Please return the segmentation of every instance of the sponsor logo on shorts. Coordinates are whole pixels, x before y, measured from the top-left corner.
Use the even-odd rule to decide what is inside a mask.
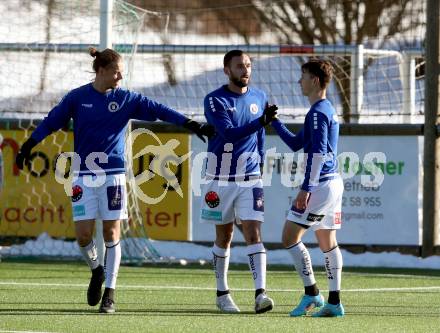
[[[263,212],[264,210],[264,193],[263,188],[253,188],[253,193],[254,207],[253,207],[255,211],[259,211]]]
[[[202,210],[202,218],[206,220],[209,220],[222,221],[222,212],[220,211],[214,211],[203,209]]]
[[[218,206],[220,202],[220,199],[217,193],[213,191],[209,191],[205,196],[205,201],[210,208],[214,208]]]
[[[311,213],[309,213],[307,217],[307,221],[312,222],[317,222],[321,221],[324,217],[326,215],[319,215]]]
[[[74,217],[83,216],[85,215],[85,206],[83,205],[77,205],[79,206],[74,206],[73,209],[73,215]]]
[[[294,215],[298,217],[301,217],[304,212],[305,212],[305,207],[304,209],[300,209],[296,208],[295,203],[296,202],[294,202],[291,207],[291,211],[293,214]]]
[[[342,213],[340,212],[335,212],[334,217],[334,224],[336,225],[340,225],[342,222]]]
[[[108,211],[109,210],[121,210],[122,208],[122,187],[121,185],[117,185],[115,186],[111,186],[107,187]]]
[[[76,202],[80,200],[81,199],[83,194],[83,189],[78,185],[74,185],[72,189],[72,195],[71,200],[72,202]]]

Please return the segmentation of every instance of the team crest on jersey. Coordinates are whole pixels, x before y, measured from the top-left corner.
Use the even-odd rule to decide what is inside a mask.
[[[250,112],[253,114],[257,114],[259,109],[257,104],[254,103],[250,105]]]
[[[220,199],[217,193],[213,191],[209,191],[205,196],[205,201],[210,208],[214,208],[218,206],[220,202]]]
[[[108,110],[111,112],[117,112],[119,109],[119,104],[117,102],[113,101],[108,104]]]
[[[71,200],[72,202],[76,202],[80,200],[81,199],[83,194],[83,190],[79,185],[75,185],[72,189],[72,195]]]

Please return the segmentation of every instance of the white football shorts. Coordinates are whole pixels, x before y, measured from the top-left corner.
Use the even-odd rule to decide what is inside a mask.
[[[93,219],[111,220],[128,219],[127,208],[127,201],[126,178],[125,174],[115,174],[113,175],[105,175],[105,180],[104,184],[97,187],[93,186],[89,186],[89,182],[85,184],[84,176],[78,176],[78,179],[73,182],[72,186],[73,190],[73,194],[71,198],[72,204],[72,210],[73,220],[77,221]]]
[[[340,229],[342,221],[341,215],[342,203],[342,197],[344,186],[341,177],[338,177],[333,179],[322,182],[314,188],[310,195],[309,201],[306,209],[301,211],[296,208],[293,202],[287,217],[287,220],[309,227],[313,230],[326,229]]]
[[[203,223],[226,224],[236,221],[240,224],[242,220],[249,220],[264,221],[264,200],[263,183],[261,179],[253,179],[255,180],[237,182],[233,181],[226,182],[224,181],[213,180],[209,183],[202,186],[202,200],[200,220]]]

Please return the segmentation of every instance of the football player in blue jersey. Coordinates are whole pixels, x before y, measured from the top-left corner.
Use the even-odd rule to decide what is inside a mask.
[[[303,95],[308,97],[311,107],[306,116],[303,128],[296,135],[292,133],[277,119],[271,123],[283,141],[295,152],[303,148],[306,155],[305,178],[287,217],[282,236],[282,243],[292,256],[296,270],[303,282],[305,288],[305,292],[298,306],[289,313],[293,317],[306,315],[314,306],[321,309],[311,315],[317,317],[335,317],[344,315],[344,309],[340,301],[341,274],[343,262],[341,253],[336,238],[336,232],[341,226],[341,212],[343,188],[343,181],[338,173],[337,148],[339,133],[339,126],[337,114],[331,103],[326,97],[326,91],[333,74],[333,68],[329,62],[321,60],[312,60],[302,65],[302,75],[299,81]],[[329,301],[325,302],[317,287],[308,250],[302,242],[302,237],[309,228],[314,231],[320,248],[324,254],[325,264],[329,287]]]
[[[266,295],[266,251],[262,241],[260,229],[264,219],[264,198],[260,167],[264,160],[264,150],[265,126],[271,122],[276,115],[277,107],[268,103],[266,94],[261,90],[248,86],[251,74],[251,61],[249,56],[240,50],[231,50],[224,57],[224,72],[229,79],[229,83],[208,94],[203,102],[207,123],[215,126],[216,136],[208,141],[208,157],[205,183],[202,189],[202,199],[201,222],[214,223],[217,237],[213,246],[213,262],[217,286],[216,305],[223,312],[234,313],[239,311],[230,294],[227,279],[231,243],[235,219],[240,221],[247,246],[250,267],[255,287],[255,313],[262,313],[273,309],[273,300]]]
[[[123,63],[120,54],[111,49],[106,49],[101,52],[92,47],[89,54],[94,58],[93,69],[96,75],[93,82],[70,91],[39,125],[28,140],[23,144],[16,158],[16,165],[22,170],[24,164],[28,165],[32,148],[52,133],[67,125],[73,118],[74,144],[75,155],[79,158],[79,170],[73,169],[74,176],[72,187],[72,207],[76,236],[81,252],[92,271],[92,275],[87,293],[88,305],[95,306],[101,301],[99,312],[110,313],[115,311],[114,301],[116,283],[121,257],[120,234],[120,221],[128,217],[127,210],[127,196],[125,172],[125,133],[130,119],[153,121],[158,119],[185,127],[195,133],[204,141],[203,135],[209,137],[215,134],[211,125],[203,125],[191,120],[174,110],[137,93],[118,87],[123,76]],[[106,250],[105,269],[97,261],[97,250],[93,240],[94,220],[99,218],[103,220],[103,233]],[[105,289],[102,295],[101,287],[105,279]]]

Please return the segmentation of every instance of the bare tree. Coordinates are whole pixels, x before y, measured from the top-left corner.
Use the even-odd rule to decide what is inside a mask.
[[[55,0],[48,0],[47,5],[46,26],[45,31],[46,29],[46,34],[45,38],[47,44],[51,42],[51,28],[54,8],[55,4]],[[40,80],[39,93],[41,93],[45,90],[47,71],[48,64],[49,62],[50,54],[46,49],[44,52],[43,62],[41,72]]]
[[[384,47],[396,37],[397,38],[410,34],[421,26],[424,20],[424,2],[415,0],[360,0],[356,1],[336,0],[279,1],[271,3],[263,1],[253,0],[253,9],[261,20],[262,24],[276,35],[279,43],[324,44],[344,44],[348,45],[365,44],[379,49]],[[334,59],[335,69],[335,76],[339,94],[342,104],[344,121],[349,123],[351,119],[350,104],[350,80],[346,79],[350,77],[351,61],[349,57]],[[371,63],[366,62],[366,67]]]
[[[259,37],[270,35],[274,43],[287,44],[344,44],[348,45],[365,44],[371,47],[382,48],[393,41],[409,35],[422,38],[417,31],[424,24],[425,16],[424,11],[425,2],[418,0],[282,0],[275,1],[261,0],[183,0],[179,1],[165,0],[132,0],[136,5],[153,10],[167,10],[170,14],[170,31],[193,32],[205,35],[229,35],[234,34],[242,36],[245,43],[250,43],[251,39],[257,41]],[[336,83],[343,109],[344,122],[351,122],[350,104],[350,75],[351,61],[349,57],[342,57],[334,59]]]

